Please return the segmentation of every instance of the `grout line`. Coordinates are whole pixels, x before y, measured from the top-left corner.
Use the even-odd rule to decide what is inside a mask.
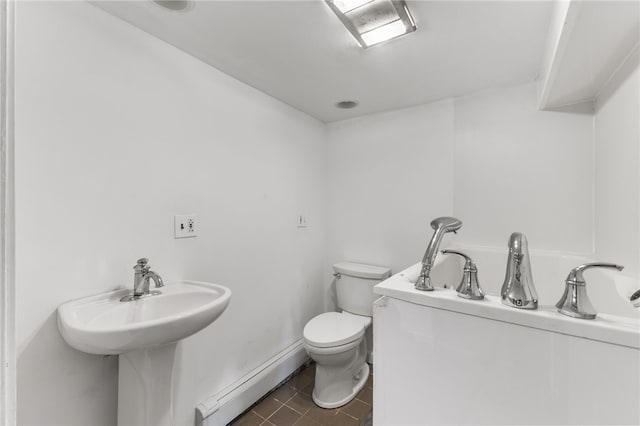
[[[300,423],[302,420],[306,415],[306,412],[305,415],[302,416],[294,422],[294,426],[298,425],[302,425],[302,423]]]
[[[286,400],[284,401],[280,401],[279,399],[273,398],[274,399],[277,401],[283,403],[281,404],[285,404],[295,397],[299,392],[292,387],[290,385],[290,389],[294,390],[294,394]]]
[[[356,420],[360,420],[360,419],[352,415],[345,412],[342,412],[343,414]]]
[[[289,406],[285,404],[285,406],[286,406],[295,412],[301,415],[302,416],[306,415],[310,410],[310,408],[307,408],[306,411],[302,412],[299,411],[294,408]]]
[[[284,402],[285,405],[299,394],[299,393],[297,390],[291,397]]]
[[[265,422],[269,420],[268,419],[272,417],[275,413],[276,412],[278,411],[280,407],[277,409],[272,413],[265,419]],[[264,422],[263,423],[264,425]]]
[[[290,406],[285,403],[284,405],[288,408],[299,414],[301,414],[303,417],[310,409],[311,408],[307,408],[306,411],[302,412],[301,412]]]
[[[293,396],[286,401],[284,405],[291,409],[295,412],[300,414],[303,416],[310,410],[308,409],[303,413],[288,405],[288,401],[289,402],[297,396],[301,394],[300,393],[299,391],[296,391]]]
[[[256,415],[260,418],[264,420],[266,420],[265,418],[256,412],[252,410],[251,413],[255,414]],[[243,416],[244,418],[244,415]]]
[[[273,399],[281,405],[271,413],[266,419],[267,420],[273,416],[276,412],[280,410],[284,404],[283,404],[278,401],[274,399],[276,398],[271,398]]]

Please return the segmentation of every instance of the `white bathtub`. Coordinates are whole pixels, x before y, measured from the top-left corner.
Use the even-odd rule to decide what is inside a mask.
[[[478,265],[480,283],[489,295],[482,302],[458,298],[453,289],[436,288],[435,292],[421,292],[412,288],[420,266],[414,266],[393,276],[375,287],[375,292],[382,297],[374,304],[374,425],[498,424],[640,424],[640,322],[635,309],[616,291],[615,278],[612,274],[585,274],[591,301],[600,313],[595,320],[582,320],[566,317],[556,312],[553,306],[564,290],[564,280],[570,269],[590,259],[531,253],[534,277],[539,296],[540,308],[533,312],[503,306],[497,296],[503,279],[506,250],[501,263],[493,253],[475,253],[463,248]],[[449,287],[457,285],[462,264],[457,261],[440,258],[433,272],[434,286],[447,282]],[[603,300],[595,289],[600,286],[606,288],[611,298]],[[620,286],[625,293],[628,283]]]

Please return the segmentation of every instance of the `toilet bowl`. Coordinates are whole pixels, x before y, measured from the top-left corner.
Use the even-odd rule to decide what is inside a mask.
[[[328,312],[312,318],[304,327],[303,336],[304,347],[308,354],[316,363],[316,375],[312,397],[315,404],[323,408],[335,408],[349,403],[363,387],[370,373],[370,368],[366,361],[369,353],[369,346],[365,334],[372,322],[373,286],[390,275],[391,271],[387,268],[345,262],[335,264],[338,306],[344,310],[340,312]]]
[[[305,327],[303,333],[304,346],[308,354],[316,363],[316,375],[314,388],[312,394],[313,401],[322,408],[334,408],[344,405],[353,399],[358,392],[362,389],[369,375],[369,367],[366,363],[367,345],[365,335],[365,330],[371,323],[371,318],[355,315],[345,312],[340,313],[330,312],[314,317]]]

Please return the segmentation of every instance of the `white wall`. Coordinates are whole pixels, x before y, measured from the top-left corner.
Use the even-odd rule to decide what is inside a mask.
[[[454,104],[451,99],[427,105],[338,122],[328,126],[329,190],[329,259],[331,263],[343,260],[388,266],[397,272],[420,257],[432,232],[429,224],[430,218],[453,214],[454,162]]]
[[[453,243],[506,248],[510,232],[521,231],[528,236],[530,248],[577,253],[592,253],[592,174],[593,120],[590,113],[539,112],[536,108],[536,85],[530,84],[482,92],[469,96],[389,113],[372,115],[329,125],[329,261],[352,260],[390,266],[396,271],[420,260],[432,234],[429,223],[434,217],[453,214],[465,223],[456,236],[447,236],[443,244]]]
[[[593,121],[591,109],[578,108],[570,112],[537,111],[535,84],[527,84],[522,86],[500,89],[458,99],[455,103],[455,169],[454,214],[464,222],[458,241],[478,245],[506,248],[509,236],[514,231],[521,231],[527,236],[530,248],[585,254],[593,251],[592,225],[593,221]]]
[[[444,243],[480,247],[478,256],[495,265],[504,261],[509,233],[518,229],[528,235],[531,251],[572,253],[582,257],[595,255],[624,264],[638,276],[639,193],[638,66],[613,81],[598,99],[595,122],[590,110],[543,112],[537,111],[535,83],[489,91],[412,108],[335,123],[327,126],[234,80],[191,57],[86,4],[73,2],[49,4],[22,2],[18,5],[16,75],[16,132],[17,294],[19,361],[19,424],[115,424],[116,412],[117,360],[82,354],[66,346],[57,332],[55,308],[70,299],[131,285],[133,263],[144,255],[167,282],[182,278],[217,282],[229,286],[234,294],[229,309],[212,327],[186,340],[178,357],[184,380],[176,383],[176,423],[191,424],[194,404],[226,386],[299,337],[306,320],[320,311],[331,262],[347,260],[391,266],[395,272],[420,260],[431,235],[430,220],[439,215],[458,215],[465,223],[459,234],[447,236]],[[173,214],[198,213],[201,231],[197,239],[172,239]],[[309,216],[310,228],[298,230],[293,223],[299,212]],[[546,285],[563,285],[555,275]]]
[[[188,55],[83,2],[45,3],[20,2],[17,6],[16,91],[16,245],[18,338],[18,422],[22,425],[65,425],[116,424],[117,357],[86,356],[63,343],[56,326],[56,306],[66,301],[132,284],[132,267],[138,257],[150,257],[150,265],[169,282],[179,279],[203,280],[228,285],[234,293],[229,308],[215,324],[183,342],[178,365],[184,379],[176,384],[176,424],[192,424],[195,404],[225,387],[300,337],[305,322],[322,309],[322,274],[326,267],[325,220],[326,169],[325,125],[219,72]],[[201,221],[198,238],[173,240],[173,214],[197,213]],[[294,227],[297,213],[307,214],[311,226],[303,230]]]
[[[639,278],[640,270],[640,74],[639,70],[640,54],[640,47],[637,47],[600,92],[596,102],[595,127],[595,230],[596,255],[600,260],[619,263],[626,266],[625,274]]]

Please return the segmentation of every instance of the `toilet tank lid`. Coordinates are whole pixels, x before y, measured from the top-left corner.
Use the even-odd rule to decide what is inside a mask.
[[[385,279],[391,275],[391,269],[386,267],[376,266],[356,263],[348,262],[340,262],[333,265],[333,270],[337,273],[360,278],[379,279]]]

